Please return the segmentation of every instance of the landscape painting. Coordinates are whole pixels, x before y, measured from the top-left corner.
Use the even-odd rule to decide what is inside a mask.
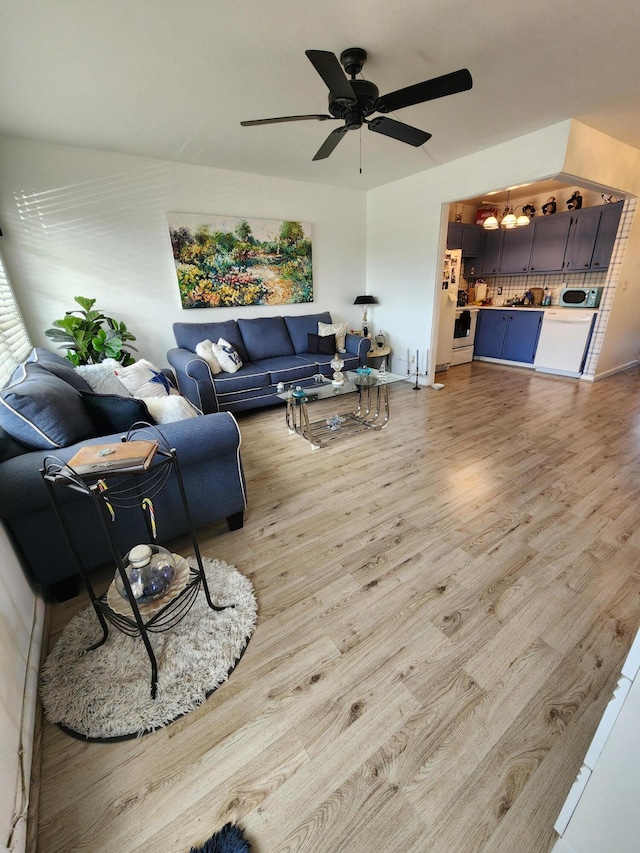
[[[168,213],[167,216],[182,308],[201,308],[302,303],[313,302],[311,227],[308,223],[241,218],[227,216]]]

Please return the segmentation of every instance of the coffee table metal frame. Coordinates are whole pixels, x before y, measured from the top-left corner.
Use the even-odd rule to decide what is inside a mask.
[[[381,430],[387,425],[390,415],[388,388],[389,384],[406,380],[406,377],[388,373],[381,374],[375,370],[371,370],[367,375],[349,371],[343,384],[337,386],[325,377],[323,381],[307,380],[297,383],[293,383],[290,389],[278,395],[286,404],[286,422],[290,434],[296,433],[309,442],[312,450],[318,449],[330,441],[358,432],[369,430]],[[358,396],[357,405],[352,411],[335,412],[341,420],[340,427],[333,429],[329,426],[326,419],[310,421],[308,405],[314,401],[336,399],[356,392]],[[293,389],[302,388],[305,392],[305,396],[294,396]]]

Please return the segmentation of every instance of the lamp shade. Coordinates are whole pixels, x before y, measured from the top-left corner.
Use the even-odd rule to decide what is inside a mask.
[[[362,305],[377,304],[377,300],[376,297],[368,294],[364,294],[356,297],[356,298],[353,304],[356,305]]]
[[[499,223],[496,216],[490,216],[484,220],[483,224],[484,230],[497,230],[499,227]]]

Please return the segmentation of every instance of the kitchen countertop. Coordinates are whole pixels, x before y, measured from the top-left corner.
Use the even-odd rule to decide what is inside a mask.
[[[554,305],[546,306],[529,306],[485,305],[479,306],[466,306],[469,307],[478,307],[484,310],[494,310],[509,311],[513,310],[524,311],[562,311],[575,312],[576,310],[589,311],[597,314],[598,308],[578,306],[574,307],[570,307]]]

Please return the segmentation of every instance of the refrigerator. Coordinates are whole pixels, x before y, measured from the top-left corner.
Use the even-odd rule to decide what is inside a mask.
[[[446,370],[451,365],[453,345],[455,320],[458,295],[458,289],[464,289],[464,283],[462,279],[462,251],[458,249],[445,251],[439,306],[439,319],[436,358],[436,371]]]

